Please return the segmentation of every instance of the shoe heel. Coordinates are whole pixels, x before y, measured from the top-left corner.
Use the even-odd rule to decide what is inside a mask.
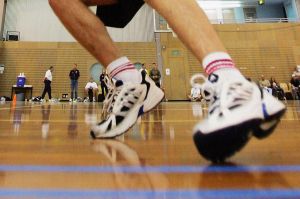
[[[273,115],[268,117],[263,121],[262,121],[260,125],[254,126],[253,131],[253,136],[254,136],[258,139],[262,139],[266,138],[271,135],[279,123],[280,121],[280,119],[284,114],[286,110],[287,109],[284,109]]]
[[[144,112],[148,112],[149,111],[155,107],[163,100],[164,96],[164,92],[159,88],[152,82],[149,84],[151,84],[150,88],[149,95],[145,101],[144,102]]]

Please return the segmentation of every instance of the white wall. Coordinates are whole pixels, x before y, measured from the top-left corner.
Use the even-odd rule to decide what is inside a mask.
[[[67,31],[54,14],[48,3],[48,0],[8,0],[4,28],[4,36],[7,31],[20,31],[20,41],[38,41],[61,42],[76,41]],[[126,42],[136,41],[134,42],[152,41],[154,37],[152,10],[150,7],[145,5],[141,9],[130,23],[123,29],[107,28],[114,41]],[[96,8],[90,8],[95,12]]]
[[[295,3],[296,1],[296,5],[298,16],[299,19],[300,15],[300,0],[296,0]]]
[[[0,0],[0,36],[1,34],[3,30],[2,31],[3,26],[4,14],[4,0]],[[2,39],[1,36],[0,39]]]

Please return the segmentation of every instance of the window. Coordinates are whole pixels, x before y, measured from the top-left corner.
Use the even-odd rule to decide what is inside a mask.
[[[227,9],[222,9],[223,22],[226,23],[235,23],[235,16],[234,9],[230,8],[225,8]]]
[[[257,19],[257,17],[256,8],[243,8],[244,14],[246,20],[251,21],[253,18],[253,20]]]

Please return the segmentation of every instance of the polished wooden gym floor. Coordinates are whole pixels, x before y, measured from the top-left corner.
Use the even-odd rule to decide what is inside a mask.
[[[89,135],[90,125],[100,120],[102,103],[52,103],[4,103],[0,105],[0,198],[138,198],[196,198],[300,198],[300,101],[288,101],[287,106],[287,111],[278,127],[272,135],[263,141],[252,138],[246,147],[230,159],[223,165],[213,165],[198,154],[192,140],[192,127],[207,114],[207,108],[198,103],[184,102],[170,102],[162,103],[154,110],[142,116],[136,125],[123,136],[116,139],[92,140]]]

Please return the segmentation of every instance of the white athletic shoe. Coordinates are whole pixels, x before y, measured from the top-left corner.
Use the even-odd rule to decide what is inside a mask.
[[[113,103],[111,103],[113,99],[114,93],[116,91],[115,87],[116,81],[113,79],[109,79],[106,75],[104,81],[108,89],[108,91],[103,102],[103,106],[101,115],[102,117],[102,119],[106,119],[106,118],[110,112],[111,112],[113,107],[112,108]]]
[[[208,113],[208,118],[196,125],[194,129],[194,142],[200,154],[207,159],[216,162],[221,162],[232,155],[246,145],[252,134],[257,137],[262,138],[267,136],[274,130],[285,110],[285,106],[275,98],[266,92],[264,92],[255,84],[243,79],[239,80],[230,80],[222,82],[223,83],[218,82],[219,78],[216,74],[211,74],[203,85],[194,83],[197,78],[204,78],[204,75],[194,75],[191,80],[193,86],[200,87],[205,98],[210,101]]]
[[[123,82],[119,80],[115,82],[115,87],[112,98],[109,105],[108,114],[106,118],[102,122],[97,125],[92,127],[91,134],[92,138],[112,138],[122,134],[126,132],[137,120],[139,116],[155,107],[156,105],[160,103],[164,96],[164,94],[162,90],[156,86],[154,82],[146,75],[142,75],[142,81],[140,84],[126,83],[123,84]]]

